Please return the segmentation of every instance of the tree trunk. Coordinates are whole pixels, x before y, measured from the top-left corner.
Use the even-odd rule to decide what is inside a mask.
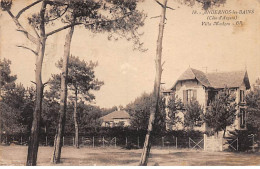
[[[2,143],[2,131],[3,133],[2,128],[2,112],[0,110],[0,146]],[[0,94],[0,98],[1,100],[1,96]],[[0,90],[1,90],[1,89],[0,88]]]
[[[74,110],[73,116],[74,118],[75,134],[75,147],[78,148],[79,148],[79,129],[77,115],[77,96],[78,92],[77,94],[77,89],[75,89],[75,95]]]
[[[2,143],[2,131],[3,133],[2,128],[2,113],[0,110],[0,146]],[[1,72],[0,70],[0,101],[2,101],[2,92],[1,94],[2,88],[2,68],[0,68]],[[0,43],[0,62],[2,62],[1,53],[2,49],[1,51],[1,42]],[[0,33],[1,31],[1,24],[0,26]],[[0,37],[0,41],[2,40]],[[1,19],[1,14],[0,17]]]
[[[42,63],[44,55],[45,49],[45,39],[43,39],[41,40],[40,49],[40,53],[37,58],[36,61],[36,69],[35,73],[36,85],[36,95],[35,106],[33,114],[33,120],[32,125],[30,138],[28,147],[27,164],[29,166],[36,166],[38,148],[39,140],[40,124],[42,107],[43,87],[41,75],[42,69]]]
[[[37,45],[37,50],[38,54],[36,60],[35,81],[36,85],[36,89],[35,106],[33,114],[33,119],[30,138],[28,148],[27,161],[26,165],[29,166],[35,166],[37,162],[37,154],[38,152],[39,140],[40,124],[42,107],[43,89],[44,87],[42,83],[42,79],[41,75],[42,71],[42,65],[45,52],[46,37],[45,36],[45,28],[44,17],[46,8],[46,4],[47,3],[43,2],[41,7],[40,16],[41,21],[40,26],[40,37],[41,37]]]
[[[0,110],[0,146],[2,143],[2,131],[3,133],[2,128],[2,113]],[[1,72],[0,70],[0,103],[2,100],[2,92],[1,94],[2,86],[2,81],[1,83],[2,79],[2,71],[1,73],[2,69],[0,67]],[[0,47],[0,63],[2,61],[1,58],[1,44]],[[0,25],[0,29],[1,31],[1,27]]]
[[[67,83],[68,69],[68,65],[70,53],[70,50],[71,42],[74,30],[74,26],[70,28],[67,35],[66,36],[64,48],[63,64],[61,76],[61,89],[60,94],[61,92],[60,99],[60,103],[59,118],[58,127],[55,139],[55,143],[53,157],[52,162],[54,163],[58,163],[60,162],[62,143],[62,139],[64,134],[66,117],[67,97]]]
[[[159,111],[158,112],[159,106],[160,88],[162,69],[161,63],[162,49],[162,43],[164,27],[165,22],[165,18],[166,10],[167,0],[164,0],[163,4],[161,17],[159,27],[159,33],[157,41],[157,45],[156,58],[155,63],[156,61],[156,74],[154,86],[153,96],[154,100],[154,104],[150,110],[150,115],[148,127],[146,136],[145,140],[142,155],[139,164],[141,166],[146,166],[148,162],[148,159],[151,147],[151,139],[153,127],[154,122],[155,118]]]
[[[223,131],[224,131],[223,134],[223,138],[225,138],[226,128],[226,126]]]

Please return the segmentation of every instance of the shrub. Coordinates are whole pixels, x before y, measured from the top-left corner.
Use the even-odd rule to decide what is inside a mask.
[[[236,130],[229,133],[232,134],[230,135],[232,136],[227,138],[228,143],[230,144],[236,139],[238,139],[238,151],[242,152],[246,152],[247,151],[252,150],[253,142],[253,141],[249,136],[253,134],[256,134],[251,131],[247,130]],[[231,150],[235,150],[230,146],[229,144],[229,149]],[[234,145],[233,146],[234,148]]]

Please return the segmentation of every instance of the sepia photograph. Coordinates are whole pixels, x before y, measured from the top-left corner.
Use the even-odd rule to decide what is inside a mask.
[[[260,166],[260,0],[243,1],[239,0],[0,0],[0,166]]]

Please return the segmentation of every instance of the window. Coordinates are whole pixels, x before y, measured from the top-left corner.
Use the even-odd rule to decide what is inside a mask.
[[[195,89],[190,89],[186,90],[183,90],[183,103],[185,104],[190,103],[192,99],[196,100],[197,98],[197,90]]]
[[[246,120],[245,121],[246,115],[246,113],[244,108],[241,108],[240,111],[240,128],[245,128],[245,124]]]
[[[208,97],[207,101],[207,105],[208,107],[210,103],[214,100],[218,93],[217,91],[208,91]]]
[[[234,89],[230,89],[229,92],[230,94],[235,96],[236,92],[236,90]]]
[[[192,98],[192,94],[193,94],[192,90],[187,90],[187,101],[190,102]]]
[[[244,102],[244,90],[240,90],[240,102]]]

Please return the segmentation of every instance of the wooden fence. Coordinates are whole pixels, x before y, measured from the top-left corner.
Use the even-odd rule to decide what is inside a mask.
[[[212,151],[223,151],[223,145],[227,145],[230,150],[235,151],[239,151],[239,139],[237,138],[225,143],[225,141],[221,138],[207,137],[205,134],[204,137],[185,137],[165,136],[157,138],[152,138],[152,146],[154,146],[166,149],[180,149],[185,148],[201,150]],[[144,137],[116,137],[94,136],[79,136],[79,142],[80,146],[91,147],[93,148],[98,147],[122,147],[131,149],[134,148],[142,148],[144,143]],[[3,135],[1,140],[2,144],[6,144],[8,145],[12,144],[23,145],[28,145],[29,137],[24,135],[18,136],[7,135]],[[39,144],[41,146],[53,146],[54,142],[54,136],[41,136]],[[73,136],[66,136],[62,138],[62,142],[63,146],[75,146],[75,140]],[[254,135],[250,135],[248,138],[252,144],[250,147],[254,152],[257,146],[257,141]]]

